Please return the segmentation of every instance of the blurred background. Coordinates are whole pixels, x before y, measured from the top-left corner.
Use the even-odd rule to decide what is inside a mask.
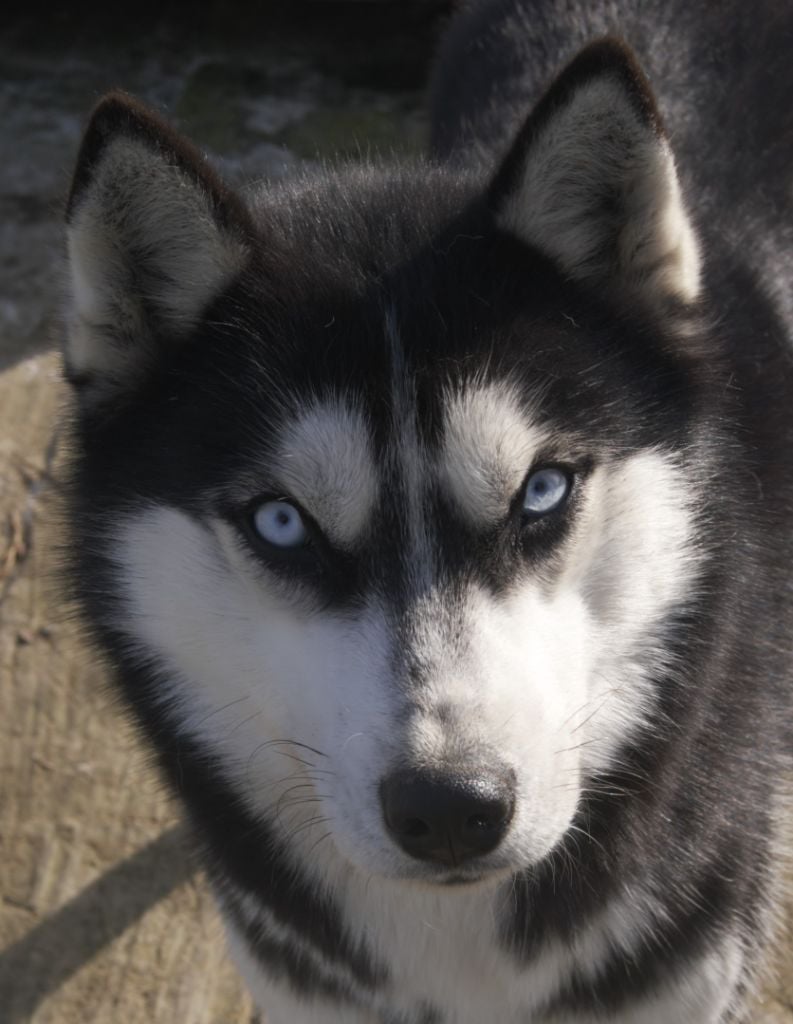
[[[220,924],[175,812],[140,744],[106,687],[97,659],[82,646],[57,590],[58,494],[63,473],[64,401],[56,352],[63,255],[62,207],[82,130],[92,107],[107,88],[122,87],[159,109],[195,140],[231,182],[265,181],[284,176],[302,161],[354,159],[379,153],[420,152],[424,144],[426,72],[451,4],[441,1],[324,3],[139,3],[131,5],[61,7],[32,3],[4,8],[0,23],[0,655],[0,1024],[160,1024],[248,1024],[252,1008],[225,956]],[[782,982],[769,989],[755,1020],[793,1023],[793,987]]]

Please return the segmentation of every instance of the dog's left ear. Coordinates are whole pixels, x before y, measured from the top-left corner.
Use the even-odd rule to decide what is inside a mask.
[[[603,289],[615,285],[653,301],[671,298],[690,304],[699,292],[699,256],[696,238],[685,211],[675,165],[649,84],[629,49],[618,40],[606,39],[591,44],[561,73],[530,116],[491,185],[489,200],[501,227],[549,255],[569,278]]]

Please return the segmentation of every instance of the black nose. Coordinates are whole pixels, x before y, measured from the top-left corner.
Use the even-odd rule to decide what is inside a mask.
[[[506,833],[514,812],[515,800],[515,783],[513,774],[510,770],[482,772],[469,776],[417,770],[401,770],[384,778],[380,786],[380,797],[385,822],[390,835],[403,850],[415,858],[456,866],[464,861],[489,852],[496,848]]]

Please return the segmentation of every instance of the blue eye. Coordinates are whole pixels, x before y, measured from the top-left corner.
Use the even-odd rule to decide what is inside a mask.
[[[523,506],[523,511],[530,516],[542,516],[554,510],[562,504],[569,492],[571,484],[570,476],[558,468],[544,468],[536,471],[530,475],[526,485]]]
[[[277,547],[284,548],[294,548],[305,544],[309,537],[301,514],[294,506],[284,501],[268,501],[257,507],[253,515],[253,524],[256,531],[263,540]]]

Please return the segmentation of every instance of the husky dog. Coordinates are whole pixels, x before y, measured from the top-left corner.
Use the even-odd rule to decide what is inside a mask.
[[[131,98],[112,93],[96,108],[81,147],[67,212],[71,287],[64,361],[77,407],[71,513],[76,589],[88,622],[192,823],[239,967],[271,1024],[628,1024],[711,1024],[742,1020],[774,924],[782,778],[788,763],[792,673],[793,391],[791,13],[789,4],[564,3],[503,0],[464,9],[443,44],[434,77],[432,160],[319,171],[242,197],[225,186],[190,143]],[[659,89],[658,105],[638,61]]]

